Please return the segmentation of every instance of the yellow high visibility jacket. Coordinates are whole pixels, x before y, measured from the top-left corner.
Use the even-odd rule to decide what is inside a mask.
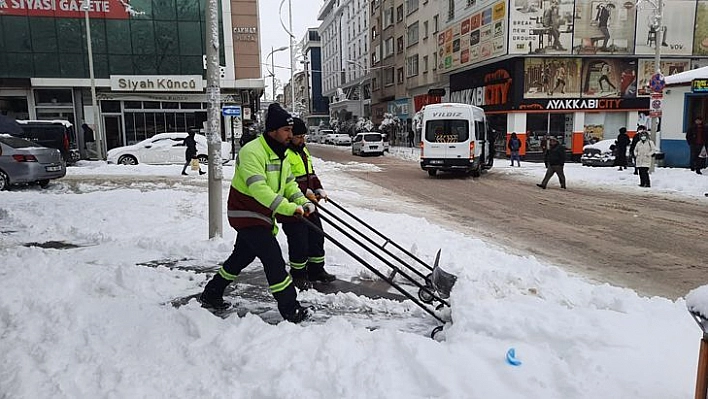
[[[292,216],[298,205],[303,205],[309,201],[300,190],[291,171],[290,163],[286,160],[281,160],[278,156],[267,144],[264,138],[261,136],[242,147],[237,158],[235,171],[230,190],[227,205],[227,214],[230,225],[237,230],[247,227],[260,225],[272,227],[274,235],[278,231],[274,219],[275,214]]]

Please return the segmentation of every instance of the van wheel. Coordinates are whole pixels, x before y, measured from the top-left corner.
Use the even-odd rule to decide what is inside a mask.
[[[49,184],[50,180],[48,179],[43,179],[45,180],[40,180],[38,183],[41,188],[46,188]]]
[[[6,190],[9,189],[9,179],[7,175],[4,172],[0,171],[0,191]]]
[[[123,155],[118,159],[117,163],[123,165],[137,165],[138,163],[137,159],[134,156],[130,155]]]
[[[435,177],[437,173],[437,170],[433,169],[427,171],[429,176],[431,177]]]

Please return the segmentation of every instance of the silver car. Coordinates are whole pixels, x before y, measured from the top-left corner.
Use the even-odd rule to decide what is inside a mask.
[[[0,190],[8,189],[10,185],[23,184],[38,184],[43,188],[49,184],[50,180],[64,177],[66,173],[66,166],[58,149],[44,147],[27,140],[5,134],[0,134]]]

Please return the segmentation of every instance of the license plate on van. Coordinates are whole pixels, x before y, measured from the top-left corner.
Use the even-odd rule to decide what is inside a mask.
[[[61,166],[48,166],[44,169],[49,172],[54,172],[59,171],[61,170]]]

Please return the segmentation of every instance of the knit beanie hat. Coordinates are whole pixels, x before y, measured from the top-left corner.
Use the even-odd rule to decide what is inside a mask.
[[[293,120],[292,116],[277,103],[273,103],[269,105],[266,118],[265,131],[267,132],[274,131],[282,127],[287,126],[293,126]]]
[[[301,119],[296,117],[292,119],[294,120],[293,128],[293,135],[303,135],[307,134],[308,130],[306,125],[304,121]]]

